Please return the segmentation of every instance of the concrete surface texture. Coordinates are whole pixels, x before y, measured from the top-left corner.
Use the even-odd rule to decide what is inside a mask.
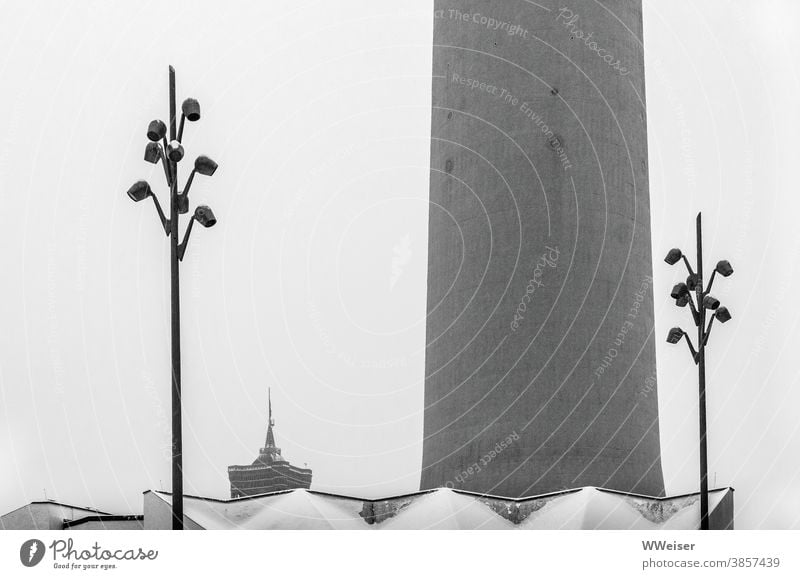
[[[445,487],[518,497],[589,485],[657,496],[664,496],[660,453],[655,353],[641,0],[572,1],[474,0],[436,0],[435,5],[425,404],[422,489]]]

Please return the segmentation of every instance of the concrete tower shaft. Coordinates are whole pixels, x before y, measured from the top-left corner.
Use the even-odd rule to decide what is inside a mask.
[[[425,408],[422,489],[444,486],[517,497],[581,486],[597,486],[663,496],[656,382],[641,0],[536,0],[435,0]]]

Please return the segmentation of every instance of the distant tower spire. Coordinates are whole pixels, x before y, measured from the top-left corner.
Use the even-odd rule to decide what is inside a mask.
[[[311,486],[312,473],[311,469],[295,467],[282,457],[280,448],[276,446],[274,431],[275,422],[272,415],[271,396],[271,389],[268,387],[268,426],[265,445],[259,452],[259,456],[249,465],[233,465],[228,467],[228,471],[231,488],[231,498],[250,496],[278,491],[296,489],[307,489]]]
[[[271,388],[268,388],[268,427],[265,448],[275,448],[276,444],[273,431],[274,424],[274,420],[272,416],[271,399]]]

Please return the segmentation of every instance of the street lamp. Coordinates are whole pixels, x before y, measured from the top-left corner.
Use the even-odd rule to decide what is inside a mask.
[[[715,319],[724,324],[732,318],[727,307],[721,306],[719,300],[709,294],[717,273],[726,278],[734,272],[731,264],[726,260],[719,261],[710,279],[707,287],[703,289],[702,224],[700,212],[696,221],[697,243],[697,271],[695,272],[685,255],[677,248],[671,249],[665,258],[666,263],[673,265],[682,259],[689,273],[686,283],[679,283],[674,286],[670,296],[676,300],[676,305],[680,307],[690,306],[694,323],[697,328],[697,350],[693,345],[689,335],[679,327],[672,328],[668,333],[667,342],[675,345],[684,337],[694,362],[698,365],[699,389],[700,458],[701,516],[701,530],[709,530],[708,493],[707,437],[705,370],[705,350]],[[706,326],[706,315],[709,310],[713,312]],[[695,300],[691,297],[695,291]]]
[[[211,227],[217,222],[214,213],[208,206],[202,205],[197,207],[186,228],[183,239],[179,243],[179,214],[188,213],[188,192],[195,173],[211,176],[217,170],[217,164],[206,156],[199,156],[182,192],[178,190],[178,164],[183,158],[185,153],[182,143],[184,120],[194,122],[200,119],[200,106],[196,99],[187,99],[183,102],[180,130],[176,130],[175,69],[169,66],[169,101],[170,112],[169,143],[167,139],[167,128],[163,120],[150,121],[147,131],[148,142],[145,149],[144,160],[153,164],[162,163],[167,184],[170,190],[169,205],[169,219],[165,215],[159,202],[147,181],[138,181],[127,191],[127,195],[136,203],[149,197],[153,199],[159,219],[170,242],[171,282],[171,338],[172,346],[171,367],[172,381],[172,530],[183,530],[182,426],[181,421],[180,307],[179,280],[179,262],[183,259],[194,222],[198,222],[205,227]]]

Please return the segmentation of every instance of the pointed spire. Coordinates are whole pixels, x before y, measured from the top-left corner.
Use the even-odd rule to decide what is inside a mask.
[[[274,423],[274,419],[272,418],[271,395],[271,388],[268,388],[268,426],[265,449],[274,449],[276,446],[273,430]]]

